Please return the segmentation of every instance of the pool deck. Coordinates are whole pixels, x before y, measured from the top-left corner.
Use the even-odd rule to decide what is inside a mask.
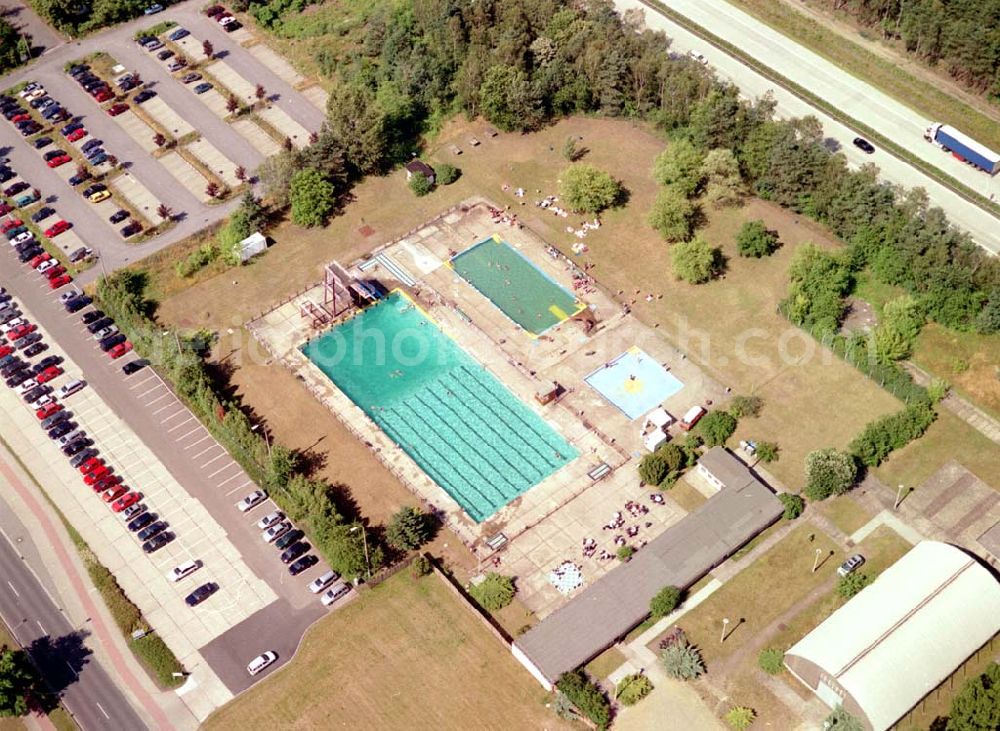
[[[641,487],[634,467],[644,452],[638,425],[584,382],[585,376],[635,344],[664,365],[685,385],[663,404],[677,418],[692,405],[724,400],[724,390],[656,332],[627,313],[599,287],[575,293],[590,305],[598,323],[588,336],[580,322],[567,320],[534,339],[521,330],[495,305],[444,264],[451,254],[496,233],[569,291],[573,291],[571,263],[548,254],[545,243],[526,228],[512,228],[492,221],[486,202],[475,198],[429,222],[399,240],[375,250],[371,258],[356,264],[351,271],[407,291],[440,327],[524,403],[534,410],[579,451],[581,455],[478,525],[298,349],[318,332],[299,314],[302,303],[323,301],[319,284],[247,324],[248,329],[279,363],[288,368],[428,506],[438,510],[450,528],[483,559],[483,570],[499,557],[495,570],[517,576],[520,598],[539,618],[548,615],[567,600],[548,583],[547,574],[562,561],[571,560],[583,566],[584,588],[619,563],[616,559],[599,560],[601,551],[615,552],[614,532],[600,528],[619,510],[640,532],[628,542],[638,548],[687,514],[666,492],[664,506],[648,501],[649,490]],[[533,398],[540,383],[556,380],[565,390],[559,401],[542,406]],[[625,502],[630,500],[649,506],[649,513],[636,520],[623,511]],[[500,531],[509,539],[496,556],[484,541]],[[584,559],[580,548],[585,537],[598,541],[598,554]],[[613,470],[596,483],[587,474],[603,462]]]

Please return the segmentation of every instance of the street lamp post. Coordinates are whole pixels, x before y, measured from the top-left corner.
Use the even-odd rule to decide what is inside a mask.
[[[362,526],[356,525],[349,529],[349,532],[352,533],[360,529],[363,539],[364,550],[366,562],[366,578],[370,579],[370,563],[367,545],[366,533]]]
[[[811,572],[816,572],[819,563],[819,559],[823,549],[817,548],[815,551],[814,565]]]
[[[725,641],[726,635],[726,631],[728,624],[730,620],[727,618],[722,618],[722,631],[720,637],[720,644]]]
[[[894,505],[894,510],[897,510],[901,502],[904,488],[904,484],[900,483],[898,486],[898,488]]]
[[[268,435],[267,430],[263,428],[262,424],[256,424],[251,427],[251,431],[257,431],[259,428],[265,440],[269,462],[272,457],[271,446]]]

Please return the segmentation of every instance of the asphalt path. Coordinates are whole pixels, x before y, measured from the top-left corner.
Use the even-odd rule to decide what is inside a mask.
[[[1000,194],[1000,176],[991,177],[960,163],[922,139],[922,131],[931,121],[912,111],[724,2],[698,2],[691,0],[665,0],[666,5],[747,53],[784,76],[835,104],[854,118],[900,144],[926,161],[984,195]],[[872,162],[879,167],[883,179],[907,188],[923,187],[933,204],[941,207],[956,226],[970,233],[977,244],[994,254],[1000,252],[1000,219],[889,152],[879,149],[870,156],[853,147],[852,140],[861,133],[839,122],[733,57],[683,28],[639,0],[614,0],[619,13],[631,9],[643,10],[648,28],[662,31],[673,40],[673,48],[681,52],[694,50],[702,53],[719,77],[737,85],[745,96],[753,98],[772,93],[777,104],[776,114],[785,118],[813,115],[820,121],[827,136],[837,141],[852,167]]]
[[[92,659],[85,643],[87,632],[72,625],[11,543],[4,536],[0,541],[0,614],[20,645],[28,650],[39,671],[84,731],[97,731],[105,729],[147,729],[147,725],[132,707],[99,663]]]

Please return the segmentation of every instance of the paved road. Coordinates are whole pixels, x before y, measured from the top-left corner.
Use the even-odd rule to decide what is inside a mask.
[[[932,121],[896,102],[783,36],[724,2],[700,2],[696,0],[665,0],[665,4],[738,47],[781,74],[835,104],[856,119],[902,145],[935,166],[984,195],[995,193],[1000,197],[1000,175],[994,179],[955,160],[921,138],[923,130]],[[614,0],[619,12],[634,8],[644,9],[647,26],[671,36],[678,51],[700,50],[721,78],[733,81],[747,97],[758,97],[771,90],[778,104],[778,115],[785,117],[815,116],[821,121],[828,136],[838,140],[852,166],[874,161],[881,170],[883,179],[909,188],[920,186],[926,190],[932,202],[946,211],[951,221],[971,234],[979,245],[995,254],[1000,252],[1000,221],[993,215],[930,178],[906,162],[882,150],[869,157],[852,147],[851,141],[858,133],[800,99],[721,50],[711,46],[638,0]]]
[[[0,543],[0,613],[22,647],[31,647],[32,656],[49,685],[61,691],[62,701],[84,731],[108,729],[144,729],[148,727],[117,688],[105,671],[97,662],[87,656],[90,651],[76,641],[86,635],[69,622],[50,595],[19,556],[17,549],[3,537]]]

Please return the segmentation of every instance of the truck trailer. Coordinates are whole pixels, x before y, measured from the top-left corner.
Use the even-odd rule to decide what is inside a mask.
[[[936,123],[925,129],[924,138],[949,152],[955,157],[976,167],[992,175],[1000,171],[1000,155],[979,143],[952,127],[941,123]]]

